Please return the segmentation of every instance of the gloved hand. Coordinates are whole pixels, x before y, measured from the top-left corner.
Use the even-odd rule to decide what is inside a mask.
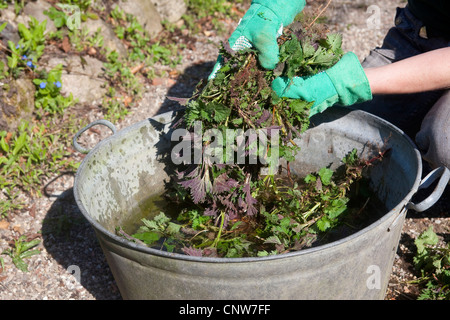
[[[303,10],[305,4],[305,0],[253,0],[250,7],[231,36],[228,41],[232,50],[237,51],[254,46],[259,52],[258,56],[261,66],[267,69],[274,69],[279,61],[279,48],[277,42],[277,37],[282,34],[283,27],[292,23],[296,15]],[[219,56],[211,74],[208,79],[214,78],[217,72],[221,67],[221,57]]]
[[[288,78],[280,77],[276,78],[272,83],[272,88],[279,97],[284,97],[304,100],[310,102],[315,101],[310,111],[310,117],[315,114],[322,112],[327,108],[335,104],[347,106],[362,102],[367,101],[372,99],[372,94],[368,80],[362,67],[357,57],[354,53],[350,52],[344,55],[334,66],[325,71],[309,77],[294,77],[291,82]]]

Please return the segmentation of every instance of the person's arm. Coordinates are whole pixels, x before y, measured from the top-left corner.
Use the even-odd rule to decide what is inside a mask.
[[[431,51],[387,65],[373,68],[366,68],[365,72],[369,82],[372,94],[406,94],[450,88],[450,48],[444,48]]]

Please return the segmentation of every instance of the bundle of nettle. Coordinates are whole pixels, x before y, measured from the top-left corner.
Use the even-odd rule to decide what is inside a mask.
[[[176,215],[163,212],[142,220],[143,224],[132,236],[135,241],[165,250],[197,256],[222,257],[252,257],[285,253],[309,246],[321,236],[361,209],[360,205],[354,208],[349,206],[351,188],[356,183],[361,184],[362,172],[368,162],[358,159],[355,149],[342,159],[343,167],[335,171],[325,167],[305,177],[295,177],[290,174],[289,163],[294,160],[298,149],[295,140],[309,127],[309,111],[313,102],[278,97],[271,88],[272,80],[278,76],[292,77],[313,75],[334,65],[342,57],[341,36],[337,34],[322,35],[291,27],[279,37],[280,53],[280,62],[276,70],[264,70],[258,63],[257,54],[254,49],[235,52],[223,43],[220,53],[223,60],[222,67],[212,80],[198,86],[194,94],[187,102],[182,125],[189,133],[187,140],[192,144],[193,156],[182,150],[173,151],[184,162],[177,166],[177,175],[173,177],[173,184],[165,196],[170,204],[179,209]]]

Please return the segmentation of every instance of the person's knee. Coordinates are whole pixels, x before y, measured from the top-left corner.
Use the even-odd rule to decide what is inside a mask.
[[[421,128],[416,137],[416,143],[422,153],[423,158],[434,168],[444,166],[450,169],[450,91],[447,91],[438,101],[426,115],[422,123]]]

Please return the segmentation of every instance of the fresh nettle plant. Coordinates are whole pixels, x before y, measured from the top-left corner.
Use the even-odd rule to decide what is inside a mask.
[[[215,77],[204,85],[200,84],[192,97],[186,101],[186,108],[183,120],[184,127],[191,133],[190,139],[195,141],[195,125],[201,122],[203,139],[201,145],[203,155],[209,148],[216,161],[204,156],[201,161],[188,161],[177,167],[178,174],[173,180],[173,187],[167,194],[168,200],[184,210],[173,221],[168,214],[162,212],[152,219],[143,219],[144,225],[130,239],[169,250],[197,256],[238,257],[263,256],[284,253],[300,249],[311,244],[318,236],[339,224],[344,216],[351,214],[349,206],[351,186],[361,180],[364,168],[374,162],[359,159],[355,149],[342,159],[342,167],[335,171],[326,167],[302,179],[291,175],[289,165],[294,159],[299,149],[295,142],[309,126],[309,111],[313,103],[296,99],[279,98],[273,91],[270,85],[276,76],[311,76],[334,65],[343,56],[341,35],[336,34],[320,35],[297,28],[288,28],[279,39],[280,51],[280,65],[274,70],[266,70],[259,66],[255,49],[234,52],[227,44],[223,44],[220,53],[223,63]],[[229,129],[245,131],[252,130],[263,130],[268,136],[264,143],[256,144],[248,138],[241,141],[236,148],[242,148],[244,155],[257,154],[258,162],[239,164],[234,153],[221,153],[210,147],[218,143],[203,133],[209,130],[224,132]],[[274,172],[263,173],[265,168],[274,165],[275,152],[286,164]],[[219,146],[233,145],[235,141],[225,135]],[[276,131],[280,134],[275,143],[270,138]],[[118,233],[125,235],[124,230],[120,228]]]
[[[450,300],[450,244],[448,243],[443,246],[439,246],[439,237],[434,231],[431,225],[427,230],[421,233],[415,241],[417,252],[413,259],[414,265],[417,271],[420,271],[421,275],[415,282],[419,284],[420,291],[419,300]]]

